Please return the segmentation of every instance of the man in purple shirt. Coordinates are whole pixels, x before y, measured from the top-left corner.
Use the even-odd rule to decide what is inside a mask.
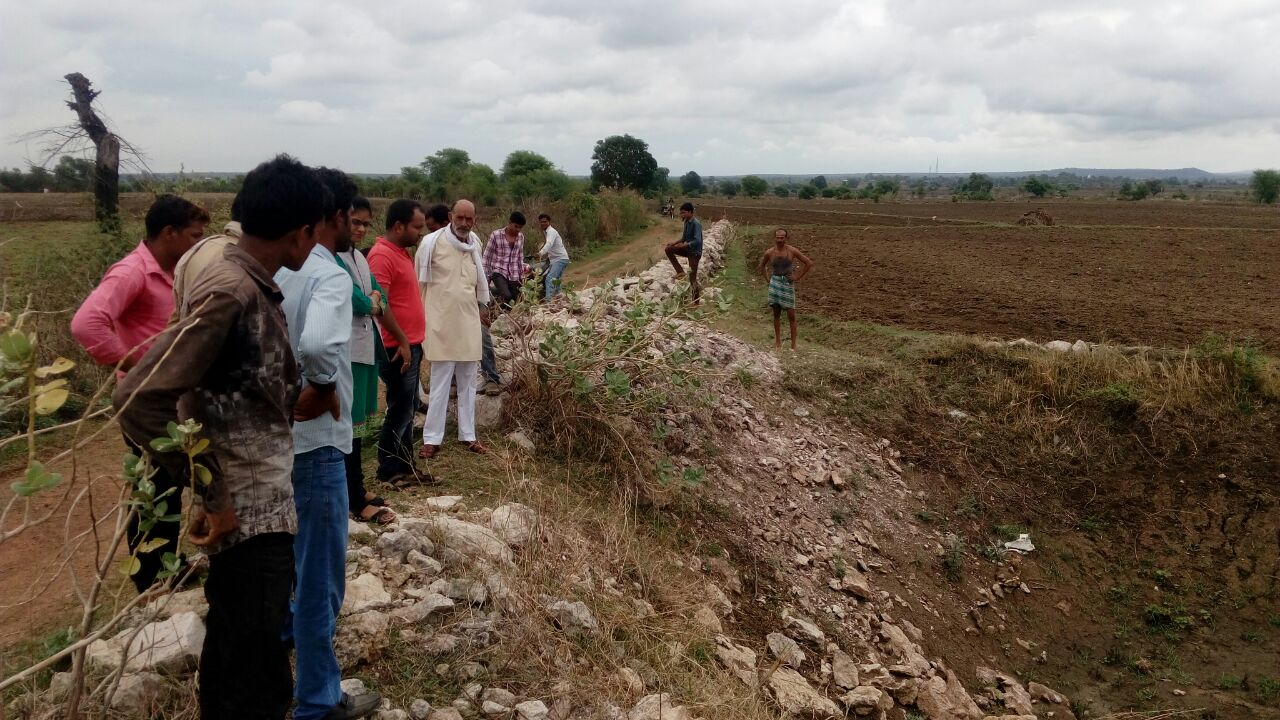
[[[524,215],[517,211],[510,214],[507,226],[494,231],[490,235],[483,254],[485,271],[495,291],[495,296],[503,310],[508,309],[519,299],[521,284],[526,273],[526,267],[523,261],[524,238],[522,229],[526,222]]]

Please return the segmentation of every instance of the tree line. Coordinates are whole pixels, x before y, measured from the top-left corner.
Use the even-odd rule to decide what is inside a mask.
[[[520,204],[530,200],[561,201],[576,192],[596,192],[602,189],[631,190],[651,198],[680,194],[687,197],[740,195],[755,198],[770,194],[778,197],[860,199],[876,201],[905,195],[921,198],[949,189],[954,199],[993,200],[996,187],[1006,187],[1036,197],[1067,196],[1087,185],[1113,189],[1117,199],[1135,201],[1160,196],[1172,187],[1171,198],[1185,199],[1184,182],[1175,177],[1137,181],[1126,178],[1084,178],[1068,173],[994,179],[982,172],[956,179],[865,176],[832,183],[822,174],[803,181],[770,182],[757,175],[721,179],[705,178],[692,169],[673,181],[668,168],[659,166],[644,140],[628,135],[616,135],[599,140],[593,148],[590,179],[573,179],[542,154],[529,150],[514,150],[499,169],[472,160],[468,152],[457,148],[442,148],[416,165],[403,167],[397,176],[355,176],[362,195],[373,197],[402,197],[437,202],[465,196],[485,205]],[[94,162],[64,154],[51,170],[35,164],[26,170],[0,168],[0,192],[87,192],[94,186]],[[237,192],[244,176],[194,177],[183,171],[172,177],[129,177],[122,182],[122,189],[131,192]],[[1268,204],[1280,201],[1280,172],[1273,170],[1255,170],[1249,184],[1252,200]]]

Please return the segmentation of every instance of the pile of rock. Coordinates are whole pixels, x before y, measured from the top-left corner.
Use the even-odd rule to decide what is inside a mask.
[[[1054,226],[1054,218],[1048,213],[1042,209],[1037,209],[1024,213],[1015,223],[1020,226]]]

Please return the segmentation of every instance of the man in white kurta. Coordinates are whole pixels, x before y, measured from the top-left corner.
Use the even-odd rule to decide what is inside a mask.
[[[443,441],[451,386],[456,382],[458,437],[472,452],[483,453],[488,450],[477,440],[475,430],[475,404],[477,372],[482,355],[481,323],[488,323],[487,311],[481,308],[491,300],[484,271],[479,238],[471,231],[475,220],[475,207],[469,200],[459,200],[453,207],[450,224],[426,236],[419,245],[415,260],[426,317],[424,356],[430,363],[430,396],[424,431],[424,445],[418,456],[427,459],[434,457]]]

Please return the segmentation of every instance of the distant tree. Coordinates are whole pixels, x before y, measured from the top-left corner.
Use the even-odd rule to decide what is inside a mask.
[[[826,190],[832,190],[834,198],[843,199],[851,199],[854,194],[854,190],[845,185],[841,185],[834,188],[828,188],[823,190],[824,197],[826,197]]]
[[[429,180],[442,188],[446,193],[458,187],[466,175],[471,163],[469,155],[466,151],[456,148],[445,148],[426,158],[420,163],[420,167],[426,172]]]
[[[1031,176],[1022,184],[1022,189],[1026,192],[1036,197],[1043,197],[1054,189],[1053,185],[1045,178],[1037,176]]]
[[[659,194],[669,194],[672,190],[672,184],[669,177],[670,172],[668,168],[664,167],[657,167],[653,173],[652,180],[649,190]]]
[[[833,198],[836,196],[836,192],[835,188],[829,187],[823,188],[820,192],[822,197],[827,198]]]
[[[891,196],[896,197],[900,190],[900,181],[896,179],[889,179],[885,178],[877,181],[875,185],[876,195],[881,196]]]
[[[820,190],[828,187],[828,182],[824,175],[820,175],[810,179],[810,184]]]
[[[697,172],[691,170],[682,176],[680,180],[680,185],[683,193],[688,194],[698,193],[703,190],[703,183],[702,179]]]
[[[773,188],[774,193],[777,197],[784,198],[789,197],[790,191],[788,187],[784,185],[778,185]]]
[[[469,165],[456,191],[457,196],[464,197],[472,200],[476,203],[492,206],[498,204],[499,188],[498,175],[486,164],[474,163]]]
[[[960,186],[960,191],[971,193],[990,193],[994,187],[992,179],[986,174],[974,172]]]
[[[438,199],[432,194],[433,186],[427,171],[420,167],[407,166],[401,168],[401,174],[397,182],[393,184],[394,194],[413,199]]]
[[[53,170],[55,189],[60,192],[81,192],[90,190],[93,182],[94,163],[87,159],[65,155],[60,158],[58,163]]]
[[[550,200],[560,200],[568,195],[572,187],[572,181],[565,173],[554,167],[550,160],[535,152],[519,150],[509,154],[503,166],[500,178],[503,190],[514,202],[519,203],[531,198],[544,198]]]
[[[809,200],[815,198],[819,192],[818,188],[811,184],[803,185],[798,192],[798,198],[805,200]]]
[[[968,178],[957,186],[957,194],[972,200],[993,200],[992,191],[995,185],[988,175],[981,173],[971,173]]]
[[[911,187],[911,194],[917,198],[923,198],[926,196],[928,189],[928,184],[923,180],[917,180]]]
[[[504,161],[501,171],[501,180],[506,181],[512,178],[531,174],[543,170],[550,170],[554,168],[553,163],[546,157],[536,152],[525,150],[517,150],[510,153]]]
[[[1265,204],[1275,204],[1280,197],[1280,172],[1273,170],[1258,170],[1253,173],[1250,183],[1251,193],[1255,201]]]
[[[743,193],[751,197],[759,197],[768,191],[768,183],[763,179],[758,176],[752,175],[747,175],[742,178],[741,185]]]
[[[647,143],[640,139],[625,134],[608,137],[597,142],[592,155],[591,180],[594,187],[629,188],[644,192],[656,185],[658,165],[648,149]],[[667,179],[662,177],[664,187]]]
[[[734,197],[743,189],[740,182],[733,180],[722,180],[719,185],[719,192],[727,197]]]
[[[1139,201],[1159,193],[1163,190],[1163,184],[1158,180],[1151,180],[1136,183],[1126,178],[1122,183],[1117,193],[1119,198],[1123,200]]]

